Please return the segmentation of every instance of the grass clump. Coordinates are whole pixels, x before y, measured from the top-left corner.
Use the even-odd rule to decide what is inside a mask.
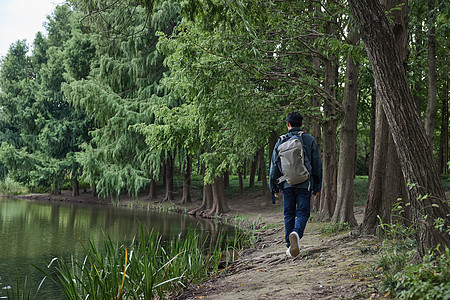
[[[327,223],[319,229],[322,234],[333,236],[334,236],[340,233],[349,231],[351,230],[351,226],[347,222],[341,223],[343,222],[330,222],[332,223]]]
[[[226,241],[221,233],[216,239],[202,239],[200,235],[190,230],[186,236],[179,235],[176,239],[164,241],[161,236],[152,232],[148,236],[142,228],[141,235],[128,246],[114,243],[108,238],[104,243],[102,251],[91,241],[88,246],[84,247],[84,257],[80,259],[73,257],[69,260],[55,259],[49,264],[49,270],[40,270],[46,276],[50,278],[58,284],[67,299],[161,299],[174,296],[181,289],[194,282],[199,282],[216,274],[226,269],[231,262],[236,259],[235,254],[242,247],[247,239],[237,232],[234,239]]]

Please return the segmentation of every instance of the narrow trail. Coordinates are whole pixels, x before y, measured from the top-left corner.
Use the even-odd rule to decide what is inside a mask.
[[[255,248],[244,251],[239,260],[228,269],[226,274],[221,275],[200,285],[188,288],[178,299],[384,299],[376,290],[377,281],[370,269],[370,263],[375,260],[375,252],[380,243],[376,239],[369,237],[355,237],[347,233],[332,237],[324,237],[318,230],[314,230],[317,224],[311,223],[313,231],[309,231],[301,240],[301,253],[296,259],[288,258],[285,254],[285,247],[282,240],[284,234],[282,229],[270,229],[260,234],[260,241]]]
[[[344,233],[334,236],[325,236],[319,230],[325,224],[314,222],[308,222],[304,236],[301,240],[301,254],[295,258],[288,258],[285,253],[283,219],[281,203],[274,205],[266,203],[259,197],[250,197],[245,199],[240,198],[232,199],[228,203],[232,210],[229,215],[237,215],[246,217],[250,220],[262,220],[263,224],[271,224],[274,228],[258,232],[258,242],[254,248],[245,250],[237,261],[219,275],[199,285],[188,287],[177,299],[181,300],[200,299],[333,299],[387,299],[383,295],[379,295],[376,288],[379,282],[372,263],[376,260],[376,253],[382,243],[374,237],[366,237],[356,236],[349,232]],[[362,208],[357,210],[357,220],[362,218]]]

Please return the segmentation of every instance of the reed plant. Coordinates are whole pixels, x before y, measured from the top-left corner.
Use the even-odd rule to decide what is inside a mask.
[[[234,239],[225,240],[223,234],[218,234],[217,239],[203,238],[193,230],[189,230],[185,236],[179,235],[173,240],[163,240],[161,236],[153,231],[148,234],[142,227],[140,235],[128,245],[116,243],[109,238],[105,240],[101,251],[92,240],[84,249],[84,255],[80,258],[73,256],[70,260],[53,259],[46,270],[40,269],[46,277],[50,278],[58,284],[67,299],[142,299],[169,298],[191,283],[196,283],[215,275],[221,270],[226,270],[227,266],[235,259],[235,253],[242,247],[247,239],[242,233],[236,233]]]

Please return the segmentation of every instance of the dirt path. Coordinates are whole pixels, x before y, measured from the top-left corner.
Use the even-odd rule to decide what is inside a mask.
[[[326,236],[320,233],[321,223],[309,222],[304,236],[301,240],[301,255],[294,259],[285,257],[283,218],[281,203],[273,204],[265,202],[259,195],[258,197],[243,199],[236,198],[229,201],[229,205],[231,209],[230,215],[237,215],[247,217],[249,222],[258,220],[264,224],[274,228],[259,232],[259,241],[254,249],[244,251],[237,263],[230,267],[225,274],[194,287],[187,289],[178,299],[355,299],[385,299],[376,292],[377,281],[374,277],[370,263],[375,260],[375,251],[380,245],[379,241],[371,237],[356,237],[347,232],[336,236]],[[362,217],[361,208],[356,216]]]
[[[308,222],[304,236],[301,240],[301,254],[295,259],[287,258],[285,253],[282,205],[279,199],[275,205],[266,200],[259,194],[248,194],[229,199],[228,204],[231,210],[226,216],[230,218],[235,218],[246,224],[257,224],[262,230],[257,231],[258,241],[253,249],[249,249],[240,254],[240,258],[224,272],[198,286],[190,286],[176,298],[181,300],[190,299],[328,299],[387,299],[377,293],[376,287],[379,282],[373,273],[372,263],[376,258],[376,250],[381,243],[373,237],[357,237],[348,232],[334,236],[321,235],[320,228],[325,224],[314,222]],[[98,202],[98,199],[86,194],[72,198],[68,192],[56,196],[35,194],[21,197],[35,200],[75,202]],[[180,211],[189,210],[201,204],[196,200],[193,204],[181,205],[174,203],[164,203],[165,206],[171,206]],[[133,199],[121,198],[121,205],[133,205]],[[139,201],[139,206],[152,205],[160,205],[143,199]],[[362,208],[356,208],[357,219],[362,218]]]

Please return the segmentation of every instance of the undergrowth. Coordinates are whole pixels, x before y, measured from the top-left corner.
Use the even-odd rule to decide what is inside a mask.
[[[380,287],[381,291],[400,299],[442,299],[446,300],[450,299],[450,251],[446,246],[444,251],[439,252],[437,248],[425,255],[419,263],[412,263],[417,250],[413,226],[406,226],[400,222],[401,218],[396,217],[389,224],[383,223],[380,218],[380,227],[384,233],[385,238],[383,242],[383,246],[377,261],[377,269],[376,273],[381,274],[382,279]],[[395,204],[392,212],[403,213],[401,206]],[[450,234],[444,230],[437,223],[436,228],[441,230],[442,234]]]
[[[24,187],[20,184],[14,181],[8,177],[6,177],[4,181],[0,180],[0,195],[5,196],[11,196],[15,195],[24,194],[28,192],[27,188]]]

